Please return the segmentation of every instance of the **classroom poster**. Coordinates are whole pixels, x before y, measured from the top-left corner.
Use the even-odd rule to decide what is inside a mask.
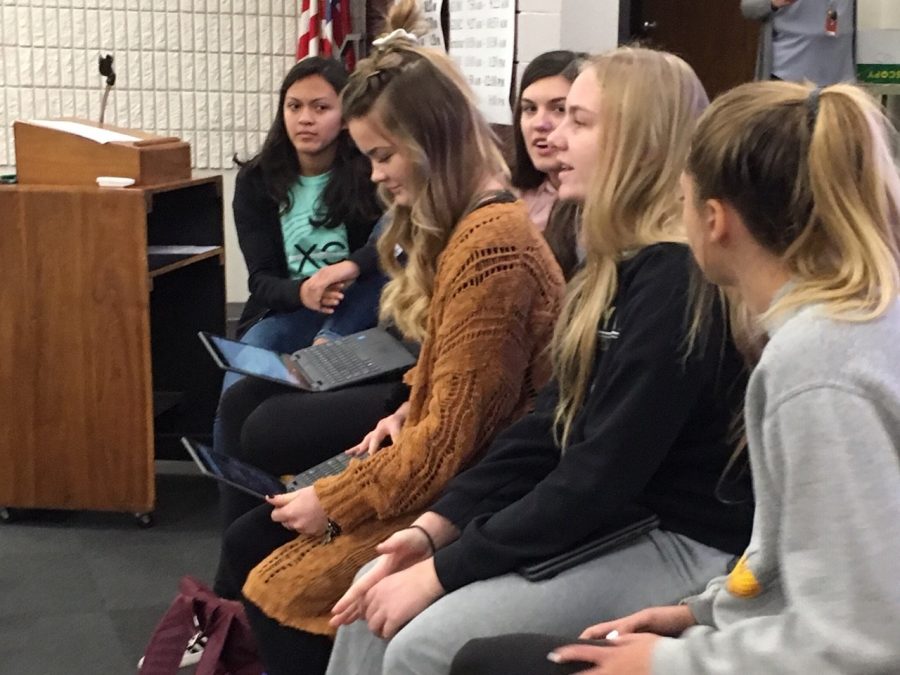
[[[444,39],[443,26],[441,18],[441,11],[444,0],[420,0],[424,19],[428,27],[428,32],[423,36],[422,41],[424,46],[446,50]]]
[[[490,123],[511,125],[510,95],[512,84],[516,18],[515,11],[515,0],[447,0],[449,4],[450,30],[450,54],[462,70],[479,99],[480,108]]]
[[[881,85],[900,85],[900,4],[895,0],[858,0],[857,35],[856,45],[857,67],[857,75],[860,82]]]

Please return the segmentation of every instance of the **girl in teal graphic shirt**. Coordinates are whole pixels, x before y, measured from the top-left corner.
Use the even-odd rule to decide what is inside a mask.
[[[237,178],[233,206],[238,239],[248,268],[250,295],[238,325],[238,334],[244,342],[286,353],[308,345],[341,303],[353,314],[348,333],[374,325],[382,278],[377,272],[375,252],[365,246],[381,211],[368,175],[368,162],[353,145],[341,118],[339,95],[348,77],[339,61],[311,56],[293,66],[282,83],[276,116],[261,151],[243,166]],[[363,277],[348,291],[348,302],[342,303],[344,285],[358,277]]]

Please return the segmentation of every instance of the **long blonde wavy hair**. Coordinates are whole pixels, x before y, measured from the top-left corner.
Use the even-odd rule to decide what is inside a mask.
[[[341,96],[345,120],[365,117],[394,142],[412,161],[416,173],[411,206],[393,204],[390,194],[381,189],[380,197],[391,206],[390,222],[377,244],[382,265],[391,278],[382,293],[380,312],[382,319],[392,319],[406,336],[420,340],[425,336],[438,258],[458,222],[475,206],[480,197],[478,189],[486,177],[508,178],[509,172],[492,131],[478,109],[476,99],[462,74],[444,52],[420,46],[401,35],[374,49],[373,54],[358,64]],[[421,33],[421,16],[415,0],[401,0],[391,7],[384,34],[400,29],[415,33]],[[398,245],[407,255],[406,265],[401,265],[394,254]]]
[[[682,242],[686,240],[681,222],[678,179],[683,169],[696,121],[708,104],[708,98],[694,71],[681,59],[669,53],[636,47],[622,47],[589,60],[584,71],[595,76],[601,92],[599,113],[601,132],[596,164],[585,201],[580,236],[586,252],[585,265],[571,281],[551,346],[553,365],[560,392],[555,415],[556,437],[561,449],[567,446],[574,418],[584,402],[595,357],[598,325],[610,309],[617,290],[617,264],[646,246],[661,242]]]
[[[769,251],[781,257],[796,282],[762,317],[763,321],[790,308],[820,302],[834,318],[863,322],[883,314],[900,292],[900,176],[891,145],[897,134],[879,106],[859,88],[842,84],[816,90],[810,85],[775,82],[742,85],[718,98],[699,122],[686,169],[695,182],[698,201],[714,198],[729,202],[740,214],[754,238]]]

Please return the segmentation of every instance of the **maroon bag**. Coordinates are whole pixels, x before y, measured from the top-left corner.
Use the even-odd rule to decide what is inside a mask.
[[[179,583],[179,593],[157,626],[150,640],[139,671],[140,675],[175,675],[190,640],[200,631],[206,640],[201,659],[196,667],[195,675],[262,675],[263,670],[252,633],[241,603],[220,598],[211,589],[192,577],[184,576]]]

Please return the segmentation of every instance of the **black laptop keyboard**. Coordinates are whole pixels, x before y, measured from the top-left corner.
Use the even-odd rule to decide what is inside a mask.
[[[357,355],[350,346],[337,342],[324,344],[304,352],[303,359],[309,369],[313,369],[335,384],[359,379],[380,373],[379,369],[373,362],[364,360]]]
[[[287,491],[294,491],[312,485],[321,478],[341,473],[347,466],[352,458],[352,456],[346,453],[341,453],[295,476],[293,480],[287,485]]]

